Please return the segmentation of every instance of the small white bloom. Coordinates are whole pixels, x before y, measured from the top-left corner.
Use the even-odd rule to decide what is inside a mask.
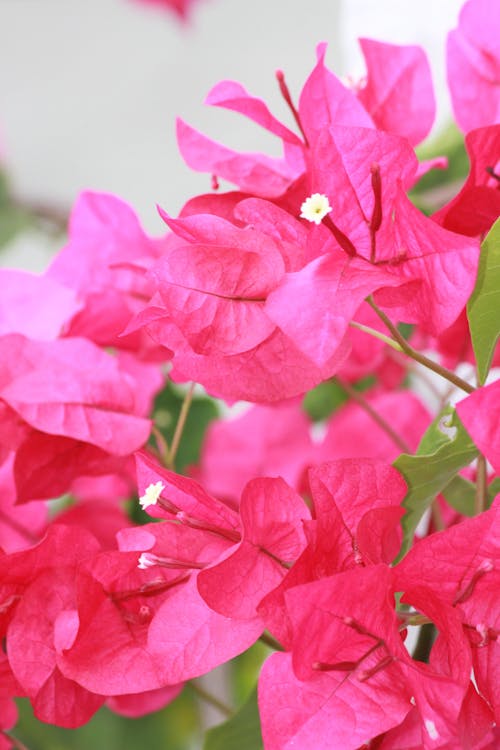
[[[433,721],[429,719],[425,719],[424,722],[425,728],[431,740],[435,740],[439,738],[439,734]]]
[[[139,502],[141,506],[144,510],[148,507],[156,504],[162,492],[165,488],[164,484],[160,481],[149,485],[146,489],[143,495],[139,498]]]
[[[314,193],[304,201],[301,207],[301,212],[300,217],[319,225],[324,217],[333,210],[326,195],[317,193]]]

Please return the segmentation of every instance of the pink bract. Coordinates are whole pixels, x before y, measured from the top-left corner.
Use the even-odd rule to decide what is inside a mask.
[[[500,55],[498,47],[498,39],[500,32],[500,18],[495,0],[469,0],[463,6],[460,14],[458,28],[449,33],[447,49],[448,80],[456,119],[461,129],[467,132],[473,129],[491,125],[500,121],[500,90],[498,84],[500,72]]]

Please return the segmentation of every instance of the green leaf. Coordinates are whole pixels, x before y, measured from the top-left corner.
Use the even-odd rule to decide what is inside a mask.
[[[443,496],[449,505],[463,515],[471,517],[475,515],[475,505],[476,487],[474,483],[458,474],[442,491]],[[495,477],[487,488],[488,508],[498,493],[500,493],[500,477]]]
[[[475,515],[475,502],[476,488],[474,483],[458,475],[441,491],[446,501],[450,506],[463,515],[471,517]]]
[[[495,477],[489,485],[487,489],[488,500],[488,504],[491,505],[496,496],[500,493],[500,477]]]
[[[311,419],[316,422],[326,419],[335,411],[348,401],[348,395],[340,383],[335,380],[327,380],[322,383],[307,393],[304,398],[302,406]],[[352,384],[355,390],[362,392],[368,390],[375,384],[376,380],[374,376],[367,376]]]
[[[476,359],[479,382],[480,386],[484,384],[491,364],[496,344],[500,335],[500,219],[499,217],[482,244],[477,278],[475,288],[467,306],[467,314],[471,333],[472,343]]]
[[[306,412],[313,421],[319,421],[327,418],[338,408],[347,401],[347,396],[344,390],[335,381],[325,381],[307,393],[304,398],[303,407]]]
[[[234,716],[224,723],[215,727],[208,731],[203,748],[203,750],[262,750],[263,747],[257,701],[257,692],[255,688],[247,701]]]
[[[415,455],[401,454],[394,463],[407,482],[408,488],[403,504],[407,511],[402,520],[403,532],[403,540],[400,557],[407,552],[411,544],[415,530],[421,518],[436,496],[446,488],[462,468],[468,465],[479,454],[477,449],[452,407],[446,407],[436,418],[424,435]]]

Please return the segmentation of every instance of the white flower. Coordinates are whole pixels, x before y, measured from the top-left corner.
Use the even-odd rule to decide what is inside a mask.
[[[317,193],[314,193],[304,201],[301,207],[301,212],[300,217],[319,225],[324,217],[333,210],[326,195]]]
[[[139,502],[141,506],[144,510],[148,507],[156,504],[162,492],[165,488],[164,484],[160,481],[149,485],[146,489],[143,495],[139,498]]]

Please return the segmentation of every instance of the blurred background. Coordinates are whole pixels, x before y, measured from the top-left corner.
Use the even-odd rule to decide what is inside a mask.
[[[41,272],[54,252],[64,244],[64,225],[71,206],[81,189],[111,191],[132,204],[147,230],[158,235],[165,229],[156,212],[156,202],[175,215],[190,196],[210,189],[210,177],[189,171],[178,154],[175,139],[175,116],[180,116],[202,131],[232,147],[277,154],[278,140],[236,114],[203,106],[208,90],[221,79],[235,79],[267,102],[274,113],[289,123],[289,114],[279,94],[273,71],[282,67],[295,100],[315,60],[315,43],[329,41],[328,63],[338,74],[356,79],[363,75],[363,63],[356,39],[364,35],[387,42],[421,44],[430,56],[438,100],[438,117],[426,151],[444,153],[460,147],[460,140],[449,127],[451,112],[445,81],[444,54],[446,32],[455,26],[462,0],[316,0],[197,0],[186,24],[163,8],[134,0],[0,0],[0,266],[13,266]],[[16,733],[30,750],[88,749],[125,750],[146,747],[150,750],[188,750],[202,747],[200,728],[225,719],[221,713],[201,705],[190,686],[168,709],[141,720],[125,720],[104,709],[84,728],[69,732],[35,722],[27,701],[20,701],[22,720]],[[261,644],[202,683],[238,706],[250,692],[266,649]]]

